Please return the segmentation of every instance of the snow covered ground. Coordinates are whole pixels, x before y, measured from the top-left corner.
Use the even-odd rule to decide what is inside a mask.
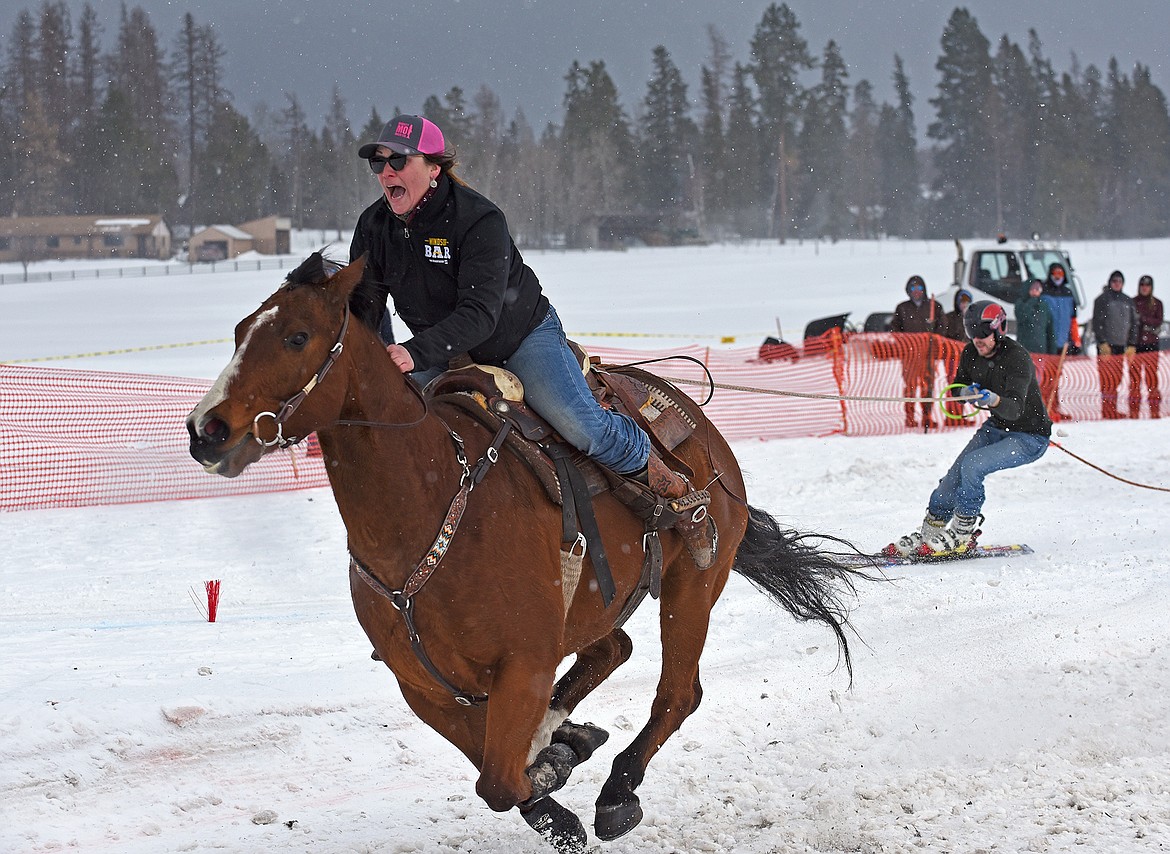
[[[704,703],[651,764],[640,793],[647,818],[631,835],[595,848],[609,852],[1132,852],[1170,849],[1170,582],[1165,555],[1170,535],[1170,494],[1127,487],[1052,449],[1039,463],[990,478],[985,541],[1030,543],[1035,556],[908,569],[861,589],[854,615],[855,680],[851,690],[827,629],[795,622],[736,575],[717,607],[703,662]],[[495,815],[474,795],[474,771],[454,749],[410,714],[384,666],[374,661],[348,601],[344,531],[327,490],[237,498],[4,514],[0,576],[0,852],[547,852],[515,813]],[[781,320],[790,340],[814,316],[891,309],[912,272],[943,290],[952,256],[948,243],[859,243],[528,255],[571,331],[661,335],[650,339],[594,338],[612,345],[658,347],[738,336],[737,346],[754,345]],[[9,285],[0,288],[0,361],[92,354],[45,365],[211,377],[227,362],[232,326],[276,286],[280,274],[271,272]],[[794,527],[843,535],[864,548],[876,548],[919,522],[927,495],[967,437],[949,434],[737,443],[752,501]],[[611,730],[611,740],[571,778],[560,799],[592,826],[592,806],[613,758],[645,722],[658,672],[656,608],[649,602],[629,623],[636,654],[577,714]],[[1057,441],[1096,464],[1132,480],[1170,488],[1170,450],[1164,421],[1063,424]],[[1090,295],[1113,267],[1167,281],[1170,241],[1070,245]],[[219,621],[205,623],[190,598],[214,577],[223,580]]]

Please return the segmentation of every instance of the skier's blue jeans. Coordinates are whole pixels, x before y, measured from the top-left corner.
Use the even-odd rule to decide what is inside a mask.
[[[571,445],[619,474],[633,474],[646,466],[650,451],[650,441],[645,432],[627,416],[602,408],[590,391],[581,368],[569,347],[558,315],[551,305],[545,319],[527,335],[503,366],[515,374],[523,384],[525,401]],[[411,373],[421,387],[441,373],[441,368]]]
[[[1048,437],[1036,434],[1005,431],[986,422],[974,435],[931,494],[927,510],[934,518],[949,520],[953,515],[974,516],[979,513],[985,500],[984,478],[994,472],[1023,465],[1036,461],[1046,452],[1049,442]]]

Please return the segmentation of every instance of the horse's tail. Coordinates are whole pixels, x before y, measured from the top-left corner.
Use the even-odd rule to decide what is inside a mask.
[[[831,536],[808,534],[782,529],[776,520],[765,511],[749,506],[748,526],[736,553],[733,569],[781,605],[798,620],[823,622],[835,632],[848,672],[852,678],[852,663],[845,628],[850,628],[846,599],[854,597],[856,580],[877,580],[872,576],[837,562],[833,553],[822,550],[820,543],[831,542],[856,552],[850,543]]]

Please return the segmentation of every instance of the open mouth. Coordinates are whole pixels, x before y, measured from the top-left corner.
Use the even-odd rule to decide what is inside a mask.
[[[391,201],[395,201],[400,200],[406,196],[406,187],[399,185],[389,187],[386,191],[388,196]]]

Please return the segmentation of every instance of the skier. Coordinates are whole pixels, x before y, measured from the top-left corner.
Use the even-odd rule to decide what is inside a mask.
[[[977,396],[976,404],[989,410],[991,415],[963,449],[931,495],[921,527],[883,549],[883,554],[931,558],[960,555],[974,547],[982,519],[980,512],[985,499],[984,478],[993,472],[1034,462],[1047,451],[1052,424],[1045,409],[1029,352],[1004,334],[1007,318],[1004,308],[993,301],[978,301],[969,306],[963,318],[970,342],[963,349],[953,382],[965,386],[959,393]]]

